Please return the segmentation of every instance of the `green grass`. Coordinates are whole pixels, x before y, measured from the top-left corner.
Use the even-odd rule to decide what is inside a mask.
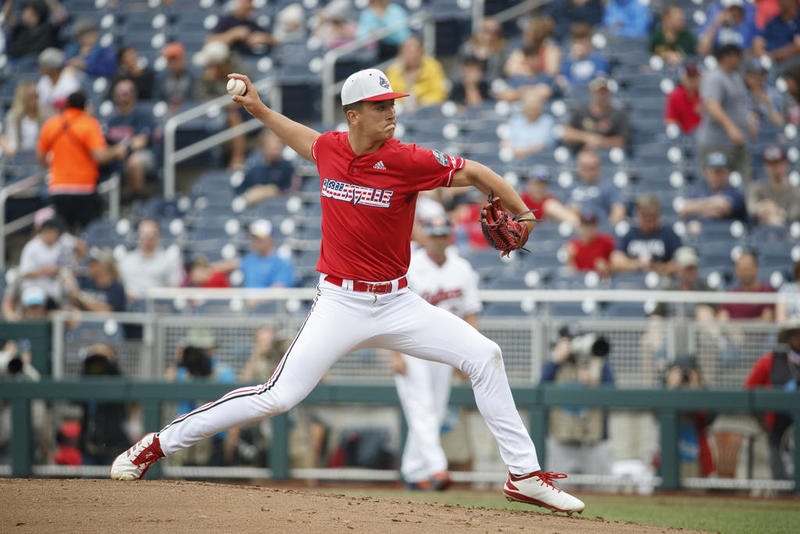
[[[800,499],[762,499],[742,497],[677,496],[582,495],[576,492],[586,503],[585,517],[601,517],[608,520],[731,534],[795,534],[800,532]],[[440,493],[430,493],[380,489],[358,490],[343,490],[337,488],[336,493],[377,496],[397,499],[500,509],[533,509],[523,504],[507,502],[500,492],[474,491],[451,491]]]

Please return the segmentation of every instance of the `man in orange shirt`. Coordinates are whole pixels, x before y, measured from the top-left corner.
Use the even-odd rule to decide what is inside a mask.
[[[102,213],[102,202],[96,192],[96,187],[99,175],[99,165],[104,165],[115,159],[122,159],[127,155],[128,147],[121,143],[113,146],[107,146],[99,122],[85,113],[86,96],[81,92],[75,92],[68,96],[66,110],[62,114],[49,118],[42,127],[37,144],[37,153],[40,164],[49,166],[49,180],[48,189],[56,211],[66,222],[73,231],[82,227]]]

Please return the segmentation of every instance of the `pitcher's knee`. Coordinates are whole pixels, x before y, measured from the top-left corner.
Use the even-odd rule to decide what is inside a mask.
[[[477,378],[487,371],[487,369],[496,368],[503,369],[502,351],[498,344],[492,341],[487,339],[487,343],[481,345],[480,350],[476,351],[474,357],[470,359],[468,369],[465,370],[471,378]]]
[[[301,401],[304,397],[293,393],[283,393],[276,391],[274,392],[268,392],[263,395],[268,395],[265,399],[263,406],[264,416],[275,416],[289,411]]]

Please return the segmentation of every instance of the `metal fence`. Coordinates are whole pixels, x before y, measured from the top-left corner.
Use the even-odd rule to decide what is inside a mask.
[[[240,373],[251,354],[255,330],[266,324],[274,328],[278,339],[290,341],[304,319],[313,290],[199,290],[159,289],[148,303],[147,312],[132,314],[86,314],[58,313],[54,315],[53,366],[55,378],[79,376],[82,359],[88,346],[96,341],[108,341],[115,346],[122,371],[127,376],[146,379],[160,379],[193,329],[201,329],[213,336],[216,343],[215,358]],[[561,317],[531,315],[522,317],[482,316],[479,325],[482,332],[501,346],[509,379],[515,385],[538,384],[542,366],[548,359],[560,327],[567,325],[605,336],[611,345],[609,360],[618,386],[649,387],[659,384],[668,363],[683,355],[694,355],[707,385],[712,388],[741,388],[755,360],[775,346],[778,325],[754,322],[713,323],[677,318],[624,319]],[[331,369],[326,378],[330,383],[347,382],[392,383],[390,356],[381,350],[362,350],[344,357]],[[536,300],[541,303],[586,298],[588,291],[483,291],[482,296],[487,302],[529,298],[528,293],[548,294]],[[669,298],[675,302],[681,299],[679,292],[614,292],[601,297],[619,299],[629,293],[628,298],[646,300]],[[683,296],[691,300],[730,299],[747,300],[747,295],[716,293],[710,295],[691,293]],[[781,296],[758,294],[753,299],[776,300]]]

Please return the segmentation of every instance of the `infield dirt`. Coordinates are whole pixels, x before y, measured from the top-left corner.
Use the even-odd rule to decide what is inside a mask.
[[[172,481],[149,481],[123,482],[95,479],[0,479],[0,533],[63,533],[102,534],[159,532],[182,533],[273,532],[278,533],[433,534],[504,533],[531,532],[542,533],[647,534],[680,532],[686,534],[694,531],[608,521],[594,518],[556,516],[533,508],[529,511],[491,509],[432,504],[375,497],[357,497],[298,489],[280,489],[198,482]]]

